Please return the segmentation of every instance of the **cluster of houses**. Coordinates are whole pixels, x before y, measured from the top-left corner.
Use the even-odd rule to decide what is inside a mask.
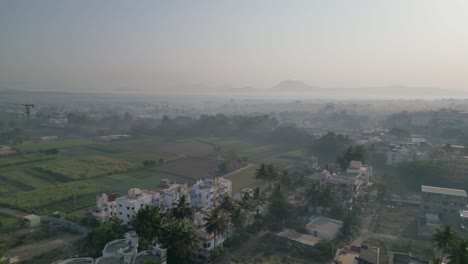
[[[174,183],[163,179],[164,187],[157,190],[147,190],[135,188],[129,189],[126,195],[118,197],[114,194],[101,194],[96,196],[96,207],[93,212],[93,216],[103,222],[114,217],[122,220],[124,224],[129,224],[141,208],[148,206],[155,206],[160,208],[161,212],[165,212],[177,205],[181,196],[185,195],[196,212],[194,216],[194,225],[198,231],[199,241],[198,255],[208,258],[215,247],[222,244],[227,237],[233,234],[235,230],[230,229],[224,234],[218,235],[215,240],[214,234],[206,232],[204,226],[205,222],[204,218],[224,196],[229,196],[235,199],[242,199],[242,194],[246,192],[254,192],[250,189],[245,189],[240,193],[233,196],[232,191],[232,182],[224,178],[220,177],[199,180],[189,188],[186,183]],[[316,181],[322,186],[333,186],[337,195],[338,203],[349,208],[371,183],[373,175],[373,168],[358,161],[352,161],[345,173],[341,175],[324,171],[315,173],[308,178]],[[313,247],[322,239],[334,240],[345,223],[341,221],[321,216],[314,216],[309,219],[305,227],[307,233],[299,233],[293,230],[287,229],[272,235],[278,240],[291,242],[304,247]],[[137,252],[137,246],[132,239],[136,236],[135,233],[128,233],[124,239],[110,242],[103,250],[103,257],[86,263],[98,264],[107,263],[119,263],[132,264],[137,263],[138,257],[145,256],[149,258],[158,258],[161,263],[165,262],[166,251],[158,245],[154,245],[151,251]],[[254,213],[246,216],[245,226],[251,225],[254,221]],[[259,213],[266,214],[267,207],[266,205],[259,209]],[[73,258],[59,264],[73,263]],[[121,262],[108,262],[108,259],[117,259]]]

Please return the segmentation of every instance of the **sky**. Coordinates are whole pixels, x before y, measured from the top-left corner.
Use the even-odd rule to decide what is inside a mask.
[[[433,0],[366,0],[278,1],[272,0],[202,1],[155,1],[85,1],[42,0],[38,1],[0,0],[0,89],[57,90],[73,91],[84,90],[137,90],[154,91],[184,87],[195,90],[205,87],[220,89],[250,86],[264,90],[286,79],[300,80],[314,86],[340,88],[373,87],[400,85],[419,87],[435,87],[468,91],[468,0],[437,1]]]

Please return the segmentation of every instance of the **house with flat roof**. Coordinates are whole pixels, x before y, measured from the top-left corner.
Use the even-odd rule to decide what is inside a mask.
[[[289,242],[299,247],[304,248],[311,248],[315,246],[321,239],[317,237],[312,236],[308,234],[300,233],[294,230],[290,229],[285,229],[281,231],[273,234],[273,238],[280,241],[285,242]]]
[[[310,221],[306,226],[306,229],[309,234],[313,236],[318,238],[322,238],[331,240],[335,239],[342,227],[343,227],[344,223],[343,221],[335,220],[336,219],[327,218],[322,216],[318,216]]]
[[[437,214],[440,216],[452,216],[457,214],[461,210],[466,209],[467,195],[466,190],[445,188],[432,186],[421,185],[422,196],[421,209],[424,213]]]
[[[337,264],[379,264],[380,250],[378,247],[374,247],[366,244],[361,245],[357,246],[351,245],[343,247],[345,248],[338,249],[335,255],[334,262]]]

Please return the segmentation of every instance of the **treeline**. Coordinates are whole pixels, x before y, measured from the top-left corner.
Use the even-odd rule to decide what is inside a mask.
[[[131,133],[135,135],[154,135],[184,137],[239,137],[261,143],[268,143],[296,145],[299,146],[310,145],[315,138],[305,130],[292,126],[280,126],[277,120],[267,115],[247,116],[238,115],[234,116],[228,116],[220,114],[209,116],[203,114],[200,118],[180,117],[170,118],[166,116],[159,120],[149,119],[135,121],[131,128]]]

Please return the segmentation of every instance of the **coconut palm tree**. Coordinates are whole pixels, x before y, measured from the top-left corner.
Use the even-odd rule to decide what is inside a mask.
[[[194,217],[194,210],[191,206],[187,199],[186,195],[182,195],[179,199],[178,205],[174,208],[170,209],[169,214],[172,219],[177,220],[188,219],[193,221]]]
[[[257,169],[256,168],[255,177],[258,179],[262,179],[266,178],[267,173],[266,170],[266,166],[263,162],[262,165],[261,163]]]
[[[237,230],[241,229],[244,227],[245,213],[240,207],[235,207],[234,209],[229,216],[229,219],[232,226],[233,227]]]
[[[333,205],[335,198],[335,194],[334,187],[331,185],[327,185],[329,186],[319,188],[319,195],[317,199],[317,203],[319,206],[323,206],[325,207]]]
[[[219,235],[225,232],[228,228],[229,224],[229,220],[219,207],[215,207],[215,208],[211,210],[209,214],[204,217],[204,221],[206,221],[205,225],[204,225],[206,232],[215,234],[214,235],[214,241],[216,246],[216,240]]]
[[[151,245],[155,239],[160,233],[161,229],[166,223],[166,219],[161,213],[158,207],[150,206],[146,206],[138,211],[135,218],[132,222],[132,226],[140,238],[144,241],[146,245]]]
[[[235,206],[235,205],[231,197],[227,195],[224,195],[220,202],[219,207],[223,210],[228,214],[234,210]]]
[[[321,194],[321,187],[318,183],[314,182],[306,189],[306,196],[309,200],[309,201],[315,209],[315,207],[319,198]]]
[[[434,244],[434,246],[442,251],[440,258],[440,264],[442,263],[444,256],[444,255],[449,247],[453,245],[457,238],[457,235],[451,225],[444,225],[440,228],[436,229],[435,233],[432,236],[432,240]]]
[[[186,218],[182,220],[178,220],[172,221],[164,225],[161,230],[159,237],[159,241],[162,245],[168,249],[168,263],[190,263],[189,261],[191,257],[193,252],[198,248],[199,239],[196,231],[191,224]]]
[[[450,255],[448,257],[449,261],[448,264],[464,264],[468,263],[468,240],[464,239],[459,239],[454,243],[449,250]]]

